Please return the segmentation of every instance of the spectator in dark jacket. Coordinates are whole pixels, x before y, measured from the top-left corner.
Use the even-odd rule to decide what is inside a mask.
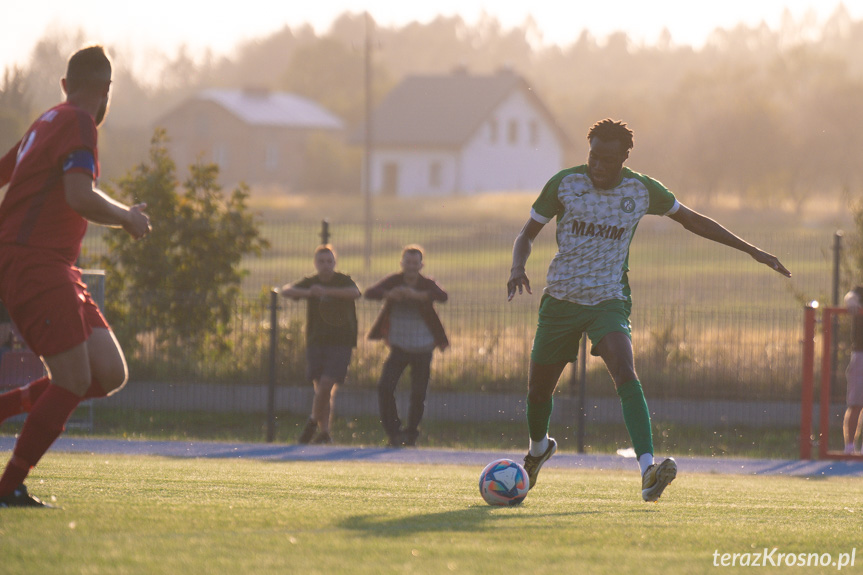
[[[446,302],[449,296],[435,281],[420,274],[423,264],[423,249],[416,245],[408,245],[403,250],[400,264],[402,271],[386,277],[365,291],[365,298],[372,300],[384,300],[384,304],[368,335],[369,340],[383,340],[390,348],[390,352],[384,364],[378,384],[378,393],[381,423],[389,439],[389,447],[416,446],[430,375],[430,366],[434,348],[445,349],[449,344],[444,328],[434,308],[434,302]],[[411,370],[411,385],[410,404],[406,428],[402,429],[395,399],[395,389],[402,374],[409,365]]]

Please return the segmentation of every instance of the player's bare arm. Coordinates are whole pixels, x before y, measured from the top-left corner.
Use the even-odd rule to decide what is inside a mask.
[[[109,227],[121,227],[135,239],[140,239],[147,235],[151,229],[149,218],[144,212],[147,204],[138,204],[130,207],[109,197],[103,192],[95,188],[93,179],[87,174],[74,172],[63,175],[65,198],[70,207],[87,220],[97,224]]]
[[[787,277],[791,277],[791,272],[782,265],[778,258],[741,239],[717,222],[681,204],[677,212],[668,216],[679,223],[688,231],[705,238],[739,250],[750,255],[754,259]]]
[[[545,224],[530,218],[526,223],[517,237],[513,246],[513,251],[511,273],[510,277],[507,283],[507,298],[510,302],[517,292],[521,295],[525,289],[528,294],[532,294],[529,279],[525,271],[525,267],[532,250],[532,243]]]

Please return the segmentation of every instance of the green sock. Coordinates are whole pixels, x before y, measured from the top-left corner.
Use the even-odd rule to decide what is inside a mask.
[[[553,406],[553,397],[546,402],[542,403],[533,403],[528,399],[526,403],[526,412],[530,438],[535,441],[539,441],[547,435]]]
[[[621,385],[617,390],[621,403],[624,421],[632,442],[637,458],[646,453],[653,453],[653,446],[651,424],[648,408],[640,382],[636,380],[632,380]]]

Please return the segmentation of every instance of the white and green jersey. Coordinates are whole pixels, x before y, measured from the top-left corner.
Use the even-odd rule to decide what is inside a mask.
[[[679,205],[673,194],[657,181],[626,168],[622,169],[620,182],[610,190],[595,189],[589,177],[587,164],[560,171],[546,185],[532,207],[531,218],[544,224],[556,216],[556,235],[558,251],[548,268],[546,293],[557,299],[584,305],[595,305],[603,301],[614,299],[628,301],[630,293],[627,276],[629,247],[640,219],[646,214],[668,215],[677,211]]]

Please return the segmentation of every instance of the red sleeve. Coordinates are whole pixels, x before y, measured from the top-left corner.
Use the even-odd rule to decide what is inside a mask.
[[[69,154],[77,150],[84,149],[92,151],[96,159],[97,137],[96,127],[92,117],[86,112],[80,108],[70,107],[63,111],[63,118],[58,118],[61,122],[58,127],[56,143],[54,150],[54,163],[62,165]]]
[[[19,140],[0,160],[0,187],[5,186],[11,179],[16,163],[17,154],[21,141]]]

